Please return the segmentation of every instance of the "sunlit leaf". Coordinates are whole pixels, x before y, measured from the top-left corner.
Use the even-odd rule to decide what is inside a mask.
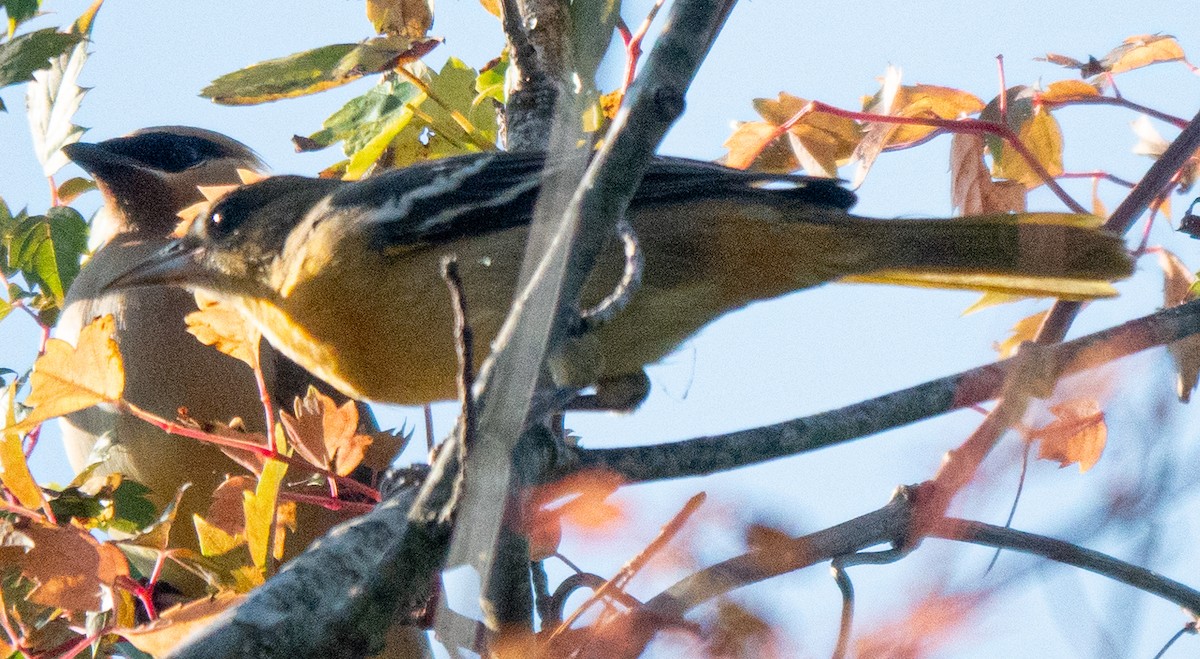
[[[1102,61],[1110,73],[1118,73],[1135,69],[1158,63],[1185,60],[1184,52],[1175,38],[1169,35],[1140,35],[1127,38],[1122,44],[1110,52]]]
[[[413,61],[430,51],[438,42],[434,40],[414,42],[404,38],[382,37],[355,44],[340,44],[322,47],[281,58],[264,61],[222,76],[201,91],[201,95],[218,103],[229,105],[256,104],[274,100],[310,94],[345,84],[364,76],[389,70],[405,62]]]
[[[1188,403],[1200,377],[1200,335],[1192,335],[1167,345],[1168,351],[1174,361],[1177,375],[1177,394],[1181,402]],[[1197,281],[1196,275],[1172,252],[1163,249],[1157,252],[1159,264],[1164,273],[1164,308],[1174,307],[1194,299],[1193,289]]]
[[[256,326],[248,322],[245,317],[226,303],[208,294],[198,292],[194,295],[199,309],[186,315],[184,320],[188,331],[203,344],[212,346],[221,352],[244,362],[252,368],[257,368],[259,361],[259,347],[261,335]]]
[[[1097,463],[1105,448],[1107,437],[1107,427],[1104,415],[1096,401],[1091,399],[1078,399],[1050,408],[1056,419],[1045,427],[1032,431],[1029,436],[1033,440],[1039,440],[1038,458],[1058,462],[1062,468],[1077,462],[1081,473],[1088,471]]]
[[[282,481],[287,469],[287,464],[277,460],[268,460],[261,474],[255,492],[243,492],[246,539],[250,549],[251,557],[256,567],[263,569],[266,565],[270,534],[275,521],[277,498]]]
[[[229,609],[238,605],[244,600],[245,596],[227,592],[223,592],[211,597],[204,598],[160,612],[159,618],[152,623],[131,629],[121,629],[116,632],[141,651],[157,657],[164,657],[168,655],[186,639],[214,622],[216,618]]]
[[[124,374],[119,351],[114,337],[115,322],[112,316],[103,316],[81,329],[76,348],[61,339],[51,339],[47,342],[45,353],[35,361],[30,379],[31,391],[24,404],[34,408],[24,420],[7,430],[17,432],[27,431],[45,420],[90,407],[98,403],[115,401],[120,398],[124,385]]]
[[[1033,105],[1034,89],[1026,87],[1014,87],[1008,91],[1007,122],[1036,161],[1053,177],[1062,173],[1062,134],[1056,119],[1042,107]],[[1045,182],[1016,149],[1002,140],[989,136],[987,142],[993,158],[993,177],[1018,181],[1031,190]],[[999,100],[993,100],[981,114],[981,118],[993,121],[999,121]]]
[[[97,189],[95,181],[81,177],[73,177],[60,184],[57,190],[57,195],[61,203],[65,204],[69,204],[81,195],[87,192]]]
[[[1084,100],[1101,96],[1100,90],[1095,86],[1081,80],[1062,80],[1050,84],[1046,89],[1039,92],[1038,96],[1044,103],[1068,103],[1072,101]]]
[[[52,59],[48,67],[33,74],[33,81],[26,87],[27,114],[35,154],[42,166],[44,176],[50,177],[69,161],[61,151],[62,147],[78,141],[86,129],[74,124],[72,120],[82,101],[86,91],[76,83],[88,57],[87,41],[75,45],[69,52]],[[91,26],[103,0],[96,0],[71,28],[72,33],[89,37]]]
[[[861,137],[861,130],[857,122],[821,112],[814,112],[807,115],[791,126],[782,144],[796,164],[791,170],[778,170],[779,161],[760,163],[752,160],[754,168],[770,171],[793,171],[800,166],[809,174],[819,176],[836,176],[838,167],[849,162]],[[810,103],[806,100],[783,92],[775,99],[754,99],[754,107],[772,128],[785,124]],[[741,154],[735,154],[733,147],[725,162],[731,166],[744,168],[746,158],[751,157],[758,151],[762,151],[761,146],[753,152],[745,150],[742,144]],[[725,146],[730,147],[733,137]],[[767,168],[759,165],[772,165]]]
[[[5,488],[15,496],[22,506],[35,511],[43,505],[42,494],[29,469],[25,456],[21,433],[6,429],[16,427],[15,410],[16,385],[12,382],[7,388],[3,403],[5,410],[5,429],[0,447],[0,478]]]
[[[1016,323],[1010,331],[1010,336],[994,346],[1002,360],[1014,356],[1021,344],[1034,339],[1038,330],[1049,313],[1048,311],[1042,311],[1023,318]]]
[[[362,461],[366,451],[372,442],[372,438],[358,433],[359,415],[355,402],[349,399],[339,407],[333,399],[310,386],[304,398],[294,401],[294,415],[284,411],[280,412],[281,419],[296,450],[305,460],[319,468],[332,470],[340,476],[348,476]]]

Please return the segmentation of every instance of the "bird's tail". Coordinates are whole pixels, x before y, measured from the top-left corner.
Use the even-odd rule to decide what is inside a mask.
[[[1049,296],[1076,300],[1116,295],[1111,282],[1130,276],[1134,263],[1120,238],[1097,227],[1098,219],[1076,214],[1030,213],[1017,216],[1004,214],[945,220],[875,220],[853,221],[854,231],[864,243],[872,246],[860,272],[848,274],[842,280],[929,287],[967,289],[1030,296]]]

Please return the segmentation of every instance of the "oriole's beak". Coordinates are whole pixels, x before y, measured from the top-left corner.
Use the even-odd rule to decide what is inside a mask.
[[[202,262],[203,250],[202,246],[191,246],[180,240],[176,240],[115,278],[103,287],[102,292],[124,289],[160,285],[168,285],[203,288],[214,282],[213,274]]]

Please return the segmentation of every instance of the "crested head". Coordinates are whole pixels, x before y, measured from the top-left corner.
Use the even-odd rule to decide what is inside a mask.
[[[197,186],[233,185],[241,182],[237,170],[262,171],[265,167],[259,157],[247,146],[220,133],[192,127],[165,126],[141,129],[126,136],[95,143],[75,143],[62,148],[65,154],[94,177],[105,201],[105,207],[94,223],[93,234],[103,242],[120,232],[140,232],[156,236],[168,236],[177,220],[176,213],[203,199]]]

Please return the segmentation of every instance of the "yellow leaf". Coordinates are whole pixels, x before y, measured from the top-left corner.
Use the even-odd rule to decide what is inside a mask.
[[[1184,52],[1174,37],[1166,35],[1137,35],[1125,39],[1123,43],[1106,56],[1105,61],[1111,73],[1118,73],[1144,67],[1155,63],[1185,60]]]
[[[3,440],[3,444],[0,448],[0,480],[4,485],[18,500],[24,507],[35,510],[40,508],[43,504],[42,494],[30,471],[24,454],[21,433],[5,430]],[[8,387],[4,404],[6,411],[6,427],[16,426],[15,415],[15,396],[16,384],[12,383]]]
[[[1003,341],[995,345],[995,349],[999,352],[999,356],[1003,359],[1013,356],[1022,343],[1033,340],[1034,336],[1049,312],[1043,311],[1026,317],[1017,322],[1011,330],[1010,336]]]
[[[115,321],[110,314],[93,321],[81,330],[76,348],[61,339],[51,339],[47,342],[45,353],[35,361],[30,381],[31,391],[24,404],[35,408],[22,421],[5,429],[11,432],[26,432],[45,420],[87,408],[102,402],[113,402],[120,399],[125,384],[121,357],[114,337]]]
[[[498,18],[502,17],[499,0],[480,0],[480,3],[483,8],[494,16]]]
[[[737,169],[747,169],[752,167],[756,170],[777,173],[788,173],[800,168],[799,162],[788,145],[777,139],[777,127],[769,123],[756,121],[739,124],[732,134],[722,145],[729,151],[722,160],[725,165]]]
[[[198,514],[193,514],[193,521],[199,542],[201,554],[206,557],[217,556],[228,552],[241,545],[246,544],[246,538],[241,535],[231,535],[215,525],[209,523]]]
[[[287,469],[287,464],[277,460],[268,460],[264,466],[255,492],[244,492],[243,496],[246,538],[254,565],[261,569],[265,568],[267,560],[268,541],[275,519],[277,498],[282,481]]]
[[[230,608],[239,605],[245,596],[227,592],[221,592],[214,596],[201,599],[169,609],[161,613],[158,619],[149,624],[130,629],[116,630],[118,634],[141,651],[157,657],[167,656],[186,639],[209,625],[221,614]]]
[[[1100,91],[1095,86],[1081,80],[1063,80],[1052,83],[1044,90],[1039,93],[1040,100],[1047,103],[1063,103],[1097,97],[1101,95]]]
[[[205,293],[197,292],[195,298],[199,310],[188,314],[185,318],[188,332],[195,336],[203,344],[213,346],[221,352],[244,362],[252,368],[257,368],[259,361],[259,346],[261,335],[257,327],[247,322],[243,316],[229,305]]]
[[[431,0],[366,0],[366,15],[378,33],[390,36],[398,36],[415,40],[425,36],[433,23],[433,9]]]
[[[1062,136],[1058,123],[1049,112],[1037,106],[1030,118],[1019,127],[1018,137],[1035,159],[1052,178],[1063,172],[1062,157]],[[1003,148],[1001,157],[995,160],[993,170],[993,177],[1018,181],[1024,184],[1027,188],[1032,189],[1044,183],[1043,179],[1032,169],[1024,158],[1014,148]]]
[[[795,171],[796,165],[789,169],[779,169],[780,165],[792,161],[811,175],[832,177],[837,175],[837,168],[850,160],[862,137],[862,132],[857,122],[821,112],[813,112],[803,117],[790,128],[788,144],[779,146],[791,150],[791,157],[774,155],[770,167],[764,167],[755,161],[755,169],[766,171]],[[780,93],[777,99],[754,99],[754,107],[767,122],[773,132],[779,126],[789,121],[809,104],[807,100],[785,93]],[[763,133],[759,139],[769,139],[769,134]]]
[[[1050,411],[1058,418],[1046,426],[1031,433],[1031,439],[1040,440],[1038,458],[1059,462],[1061,468],[1077,462],[1081,473],[1088,471],[1097,463],[1105,447],[1107,438],[1107,428],[1103,412],[1099,408],[1097,401],[1090,399],[1080,399],[1053,406]]]

